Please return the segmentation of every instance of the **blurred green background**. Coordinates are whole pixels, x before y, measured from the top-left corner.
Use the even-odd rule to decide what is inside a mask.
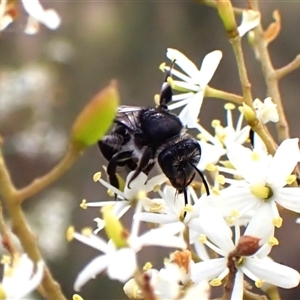
[[[232,50],[216,11],[192,1],[54,1],[42,1],[44,8],[54,8],[62,18],[62,25],[54,32],[42,26],[40,32],[34,36],[26,36],[23,32],[27,16],[20,5],[20,18],[0,35],[0,130],[5,142],[3,151],[14,182],[17,187],[22,187],[51,169],[59,161],[67,145],[69,131],[78,112],[93,95],[113,78],[118,79],[122,104],[153,106],[153,95],[159,92],[164,76],[158,69],[161,62],[166,61],[165,53],[168,47],[176,48],[185,54],[199,66],[204,56],[217,48],[223,52],[223,58],[210,84],[213,87],[240,94],[241,90]],[[93,219],[99,216],[99,209],[81,210],[79,204],[84,197],[89,201],[107,200],[106,190],[92,180],[93,174],[102,169],[104,162],[96,146],[87,150],[82,157],[64,177],[42,193],[25,203],[24,208],[33,229],[37,234],[42,251],[55,277],[60,283],[65,294],[70,298],[74,292],[72,286],[79,271],[98,253],[90,248],[75,241],[68,244],[65,239],[65,230],[73,223],[78,231],[84,226],[95,226]],[[275,68],[280,67],[290,62],[300,51],[299,27],[300,2],[278,1],[261,1],[264,28],[272,21],[272,12],[279,8],[282,19],[282,29],[280,35],[269,47]],[[300,225],[296,225],[292,217],[286,219],[282,228],[276,232],[281,246],[271,252],[275,260],[300,270],[299,251]],[[280,86],[292,137],[299,137],[299,119],[300,69],[282,79]],[[121,283],[109,281],[102,274],[84,286],[80,294],[85,299],[125,299]],[[266,98],[266,90],[260,67],[244,37],[243,42],[248,71],[254,97]],[[208,130],[212,119],[220,118],[224,123],[223,100],[206,99],[200,115],[201,122]],[[282,291],[283,299],[300,299],[300,288]],[[151,257],[158,257],[161,253],[152,249]],[[246,1],[234,1],[241,6],[246,8]],[[162,267],[160,258],[155,267]],[[142,264],[148,258],[145,254]]]

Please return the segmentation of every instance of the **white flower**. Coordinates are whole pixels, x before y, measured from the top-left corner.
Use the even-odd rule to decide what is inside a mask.
[[[122,282],[127,281],[133,274],[137,267],[136,257],[136,253],[146,246],[156,246],[180,248],[185,248],[186,244],[181,237],[175,235],[182,232],[183,228],[182,224],[165,226],[160,228],[153,229],[139,236],[138,237],[139,225],[139,220],[133,220],[131,232],[126,239],[126,244],[121,247],[117,247],[112,239],[107,243],[106,241],[90,232],[86,236],[75,232],[71,233],[74,238],[104,253],[92,260],[79,274],[74,285],[74,288],[77,292],[87,281],[103,271],[106,270],[108,275],[111,279],[116,279]],[[141,205],[138,201],[136,209],[137,214],[141,209]],[[110,229],[115,231],[115,228]]]
[[[35,268],[35,264],[31,261],[25,253],[20,256],[16,255],[13,259],[12,265],[10,265],[10,261],[7,258],[1,261],[4,265],[4,273],[2,281],[0,285],[0,299],[9,299],[11,300],[16,299],[16,300],[24,298],[31,292],[37,288],[41,281],[43,277],[44,273],[44,263],[41,261],[36,264],[36,270]]]
[[[25,31],[25,33],[30,34],[34,34],[38,32],[39,28],[39,23],[40,23],[53,30],[58,28],[61,22],[60,18],[55,10],[51,9],[44,10],[38,0],[22,0],[23,5],[25,10],[29,15],[28,20]]]
[[[101,178],[101,172],[94,174],[94,180],[99,182],[108,189],[108,193],[118,198],[114,201],[87,202],[84,199],[80,206],[84,209],[88,207],[102,207],[108,205],[113,205],[114,214],[119,218],[120,218],[129,210],[133,203],[129,200],[134,200],[138,198],[138,201],[142,203],[142,207],[146,210],[154,209],[152,208],[156,206],[161,204],[156,201],[151,200],[145,196],[140,198],[141,193],[147,193],[154,190],[158,186],[162,184],[167,180],[164,174],[162,174],[155,176],[149,180],[147,180],[147,175],[142,172],[131,182],[130,189],[128,187],[128,183],[133,175],[134,171],[133,171],[128,174],[126,180],[125,187],[124,191],[119,190]],[[96,234],[104,228],[104,221],[100,218],[95,218],[94,220],[97,224],[97,229],[93,232]]]
[[[233,142],[237,143],[242,144],[248,139],[249,135],[250,127],[248,126],[242,127],[243,118],[243,114],[240,114],[235,126],[232,115],[232,110],[236,107],[231,103],[227,103],[224,107],[226,111],[226,122],[227,124],[224,128],[219,120],[213,120],[212,125],[215,131],[214,135],[210,134],[206,129],[199,124],[196,125],[196,129],[200,132],[199,136],[201,140],[200,142],[201,150],[202,150],[201,159],[197,167],[201,170],[205,170],[206,166],[209,164],[216,164],[219,160],[222,155],[226,154],[228,145]]]
[[[260,12],[259,11],[249,10],[244,10],[242,14],[242,20],[241,24],[238,28],[239,36],[243,36],[249,31],[256,27],[260,22],[261,18]]]
[[[13,12],[10,12],[10,8],[12,9],[14,8],[12,4],[8,4],[8,1],[6,0],[1,0],[0,7],[0,31],[4,30],[12,21],[13,23],[14,15],[13,17]]]
[[[171,74],[183,81],[172,80],[172,88],[181,91],[183,90],[187,92],[172,96],[172,101],[178,101],[177,103],[173,103],[168,106],[170,110],[186,105],[179,115],[180,119],[185,126],[192,128],[197,124],[197,119],[201,108],[206,87],[216,70],[222,57],[222,52],[218,50],[212,52],[206,55],[202,63],[200,71],[194,63],[189,60],[184,54],[175,49],[167,48],[167,56],[171,61],[175,60],[175,64],[184,71],[187,75],[184,74],[177,70],[172,69]],[[169,67],[164,66],[164,70],[170,70]]]
[[[264,103],[257,98],[253,101],[253,106],[256,111],[257,118],[263,123],[265,124],[271,121],[272,122],[278,122],[279,118],[277,107],[277,105],[273,103],[271,97],[267,97],[264,101]]]
[[[34,34],[38,32],[39,28],[39,23],[40,23],[53,30],[58,28],[61,22],[60,18],[55,10],[51,9],[46,9],[48,10],[43,9],[43,8],[38,0],[22,0],[23,6],[25,10],[29,15],[26,27],[24,31],[28,34]],[[14,3],[10,3],[6,0],[1,0],[0,7],[0,31],[5,29],[14,19],[16,14],[15,10],[17,9]]]
[[[268,155],[263,155],[238,144],[232,144],[228,151],[228,157],[230,161],[235,168],[237,173],[245,179],[243,180],[225,179],[225,182],[230,183],[231,187],[221,192],[221,196],[225,202],[227,206],[239,212],[245,212],[252,209],[258,210],[262,205],[267,204],[269,208],[268,214],[273,215],[273,223],[280,228],[282,220],[279,215],[276,203],[291,211],[300,212],[300,188],[296,187],[284,187],[296,180],[296,175],[291,175],[298,161],[299,154],[298,139],[287,139],[279,146],[274,156]],[[264,226],[271,226],[269,223]]]
[[[204,195],[198,198],[193,188],[189,186],[187,189],[187,198],[189,203],[185,205],[184,195],[177,193],[176,189],[170,186],[165,186],[162,192],[160,189],[158,192],[162,198],[160,199],[152,199],[158,203],[151,211],[138,213],[134,214],[134,218],[142,221],[157,224],[178,224],[182,223],[186,225],[189,232],[190,244],[193,244],[196,252],[199,257],[204,260],[209,258],[207,252],[202,243],[199,242],[199,232],[196,232],[193,227],[190,229],[190,225],[199,221],[198,217],[202,206],[207,205],[207,195]]]
[[[134,216],[135,219],[142,221],[160,224],[183,223],[188,226],[189,226],[190,221],[199,216],[199,211],[201,210],[201,206],[207,203],[203,200],[198,198],[193,188],[189,186],[187,189],[187,199],[189,203],[185,206],[185,200],[183,194],[178,194],[176,189],[170,186],[165,186],[162,192],[160,189],[158,192],[162,198],[160,200],[160,205],[151,211],[147,212],[136,213]],[[207,197],[203,194],[203,198]]]
[[[278,242],[271,234],[275,232],[269,232],[263,227],[264,219],[264,211],[260,211],[256,217],[250,222],[242,237],[240,235],[240,230],[239,226],[235,226],[235,242],[232,241],[232,232],[218,212],[211,208],[207,207],[201,213],[199,219],[202,220],[202,227],[206,236],[202,237],[203,242],[214,251],[222,257],[213,259],[192,265],[191,274],[192,279],[196,282],[213,279],[210,284],[214,286],[219,285],[229,272],[227,265],[230,261],[230,255],[232,255],[237,251],[236,256],[240,258],[235,261],[236,274],[231,299],[242,299],[243,291],[243,280],[244,274],[255,282],[256,286],[260,287],[264,281],[283,288],[291,288],[299,285],[300,275],[296,270],[268,260],[267,258],[272,246],[277,244]],[[255,246],[251,243],[260,239],[260,243]],[[240,243],[244,246],[239,248]],[[210,238],[210,242],[205,238]],[[251,242],[247,244],[247,240]]]

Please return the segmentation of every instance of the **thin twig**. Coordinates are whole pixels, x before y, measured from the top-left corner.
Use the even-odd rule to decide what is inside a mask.
[[[221,99],[228,101],[230,101],[241,105],[243,101],[243,97],[242,96],[220,90],[207,86],[205,90],[205,97],[209,97]]]
[[[248,78],[247,71],[244,58],[243,52],[241,46],[241,39],[240,35],[229,39],[234,51],[239,73],[240,81],[242,86],[243,94],[243,100],[248,106],[253,107],[253,100],[251,92],[251,85]]]
[[[288,64],[285,66],[281,68],[276,70],[277,78],[279,80],[283,77],[300,67],[300,54],[298,54],[293,61]]]
[[[35,180],[27,186],[17,191],[17,197],[19,202],[22,203],[26,199],[33,196],[43,190],[54,182],[58,179],[70,169],[70,168],[78,158],[82,152],[77,148],[71,144],[62,160],[48,173],[41,177]]]
[[[279,117],[279,121],[276,123],[279,142],[289,138],[289,129],[287,121],[285,115],[280,94],[278,82],[278,75],[272,64],[270,56],[268,51],[267,44],[264,40],[264,31],[260,23],[254,30],[255,33],[254,46],[259,56],[259,60],[261,64],[262,70],[265,80],[267,88],[267,95],[271,97],[273,101],[277,106]],[[258,0],[251,0],[251,4],[254,10],[259,10],[258,4]]]

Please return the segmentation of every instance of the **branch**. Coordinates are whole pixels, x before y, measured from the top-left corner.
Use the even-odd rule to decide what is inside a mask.
[[[237,64],[239,73],[240,81],[242,86],[243,94],[243,100],[248,106],[253,107],[253,100],[251,92],[251,85],[249,81],[245,64],[244,57],[241,46],[241,38],[240,36],[236,36],[234,37],[229,39],[234,51]]]
[[[3,209],[1,203],[0,206],[0,233],[2,237],[2,244],[3,246],[13,258],[17,251],[12,241],[12,238],[10,233],[8,230],[4,221],[3,214]]]
[[[277,106],[279,117],[279,121],[276,123],[279,142],[289,138],[289,129],[287,121],[285,115],[280,94],[279,90],[278,81],[278,74],[274,68],[272,64],[270,56],[268,51],[267,44],[264,40],[264,31],[260,23],[254,30],[255,34],[254,43],[255,50],[257,51],[260,63],[262,68],[262,72],[264,76],[267,87],[267,95],[271,97],[274,102]],[[258,0],[250,0],[252,5],[253,9],[258,10]]]
[[[17,191],[17,195],[19,203],[22,203],[26,199],[33,196],[43,190],[54,182],[58,179],[65,173],[66,173],[81,154],[82,152],[76,147],[71,143],[65,155],[62,159],[50,172],[39,178],[34,180],[31,184]]]
[[[36,262],[43,260],[40,252],[37,245],[36,238],[30,229],[27,223],[24,215],[21,208],[21,204],[18,197],[19,196],[11,180],[9,173],[5,164],[1,149],[0,150],[0,193],[1,193],[11,221],[13,233],[18,237],[24,250],[33,261]],[[45,266],[43,279],[41,283],[41,288],[48,299],[66,300],[59,286],[52,277],[49,269]]]
[[[276,70],[277,78],[279,80],[283,77],[300,67],[300,54],[298,54],[293,61],[288,64],[285,66],[281,68]]]
[[[235,94],[230,93],[207,86],[205,90],[205,97],[208,97],[221,99],[234,102],[235,103],[241,105],[243,101],[243,97]]]
[[[197,2],[204,5],[215,8],[217,7],[217,2],[214,0],[196,0],[196,2]],[[242,14],[245,9],[234,7],[233,6],[233,10],[235,14],[240,15]]]

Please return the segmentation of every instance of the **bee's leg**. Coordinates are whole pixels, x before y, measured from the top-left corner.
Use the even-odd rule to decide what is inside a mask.
[[[142,171],[145,173],[148,177],[148,175],[153,168],[155,164],[154,160],[153,162],[149,163],[145,170]],[[144,184],[146,184],[148,180],[148,178],[147,178]]]
[[[113,155],[111,159],[108,164],[107,169],[107,173],[109,177],[110,184],[117,188],[119,188],[119,183],[116,174],[116,170],[117,166],[123,163],[124,161],[129,160],[132,158],[132,152],[130,151],[122,151],[124,152],[119,152]]]
[[[142,172],[148,171],[147,170],[149,165],[149,161],[153,158],[153,152],[152,148],[147,148],[143,154],[141,158],[138,166],[129,181],[127,187],[130,188],[130,185],[133,180]],[[149,172],[151,170],[150,168]]]

